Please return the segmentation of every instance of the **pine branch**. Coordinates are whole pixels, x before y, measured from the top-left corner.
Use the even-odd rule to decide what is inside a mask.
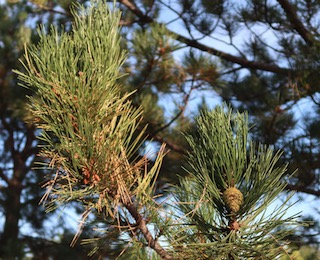
[[[81,202],[85,208],[79,228],[71,244],[75,244],[81,232],[86,219],[91,212],[104,212],[114,220],[120,211],[118,207],[125,207],[130,212],[148,243],[163,259],[173,259],[152,236],[143,217],[131,200],[134,196],[136,204],[152,207],[154,186],[165,154],[165,145],[161,147],[152,167],[147,167],[148,161],[146,157],[135,157],[144,141],[145,128],[138,130],[142,113],[141,108],[134,108],[128,98],[130,94],[122,95],[116,80],[121,76],[119,70],[124,61],[125,53],[120,47],[119,23],[120,19],[120,10],[111,11],[105,2],[93,1],[89,9],[79,5],[78,10],[72,10],[74,21],[72,34],[60,33],[53,27],[49,35],[42,32],[38,46],[30,46],[25,52],[25,73],[15,71],[26,86],[32,86],[40,98],[31,97],[32,111],[39,124],[37,126],[43,130],[40,138],[46,144],[41,147],[41,156],[45,157],[44,167],[52,169],[51,181],[46,183],[47,191],[42,200],[51,199],[47,211],[53,210],[56,206],[74,201]],[[21,161],[20,154],[16,157]],[[28,146],[31,140],[29,135]]]
[[[186,155],[187,153],[186,149],[182,148],[184,147],[177,146],[177,145],[166,140],[162,137],[157,135],[153,136],[152,135],[152,139],[162,144],[162,143],[166,144],[166,148],[167,147],[171,150],[179,153],[182,154]]]
[[[138,17],[139,17],[140,21],[144,23],[149,23],[154,22],[152,18],[146,15],[138,8],[133,0],[132,1],[126,0],[120,0],[119,2],[126,6],[126,7]]]
[[[177,189],[176,197],[179,202],[178,207],[185,215],[186,219],[185,223],[194,225],[190,230],[178,229],[171,240],[178,242],[172,246],[177,247],[186,244],[181,255],[193,258],[198,254],[209,255],[207,258],[213,259],[218,256],[228,259],[268,258],[273,259],[284,250],[274,244],[275,240],[280,241],[293,231],[293,227],[298,224],[297,215],[287,218],[283,217],[290,206],[288,202],[292,195],[288,196],[284,204],[274,210],[272,214],[266,214],[268,208],[281,193],[287,184],[282,182],[287,170],[286,165],[276,166],[281,154],[278,150],[275,154],[272,148],[260,144],[256,144],[248,139],[249,128],[247,114],[233,114],[230,109],[226,112],[226,105],[211,111],[204,111],[196,120],[196,127],[194,133],[185,136],[190,146],[190,151],[187,157],[189,167],[185,168],[190,177],[180,180],[180,185]],[[203,245],[203,251],[199,250],[199,242]],[[282,231],[278,228],[286,226]]]
[[[138,211],[136,207],[133,203],[127,202],[128,203],[124,203],[125,208],[126,208],[135,220],[137,226],[147,241],[148,242],[148,246],[153,249],[160,255],[162,259],[173,259],[173,257],[155,240],[152,235],[147,226],[146,220],[144,219]]]
[[[290,71],[289,69],[280,67],[276,65],[260,62],[250,61],[241,57],[238,57],[224,52],[208,46],[199,42],[198,41],[189,39],[183,36],[173,32],[169,30],[169,31],[175,35],[177,40],[182,42],[188,45],[189,46],[216,56],[229,62],[232,62],[240,65],[245,68],[261,70],[275,73],[280,74],[287,75]]]
[[[312,36],[312,35],[304,25],[298,16],[292,5],[286,0],[278,0],[279,3],[286,14],[290,22],[293,26],[293,27],[300,35],[309,46],[313,46],[314,44],[314,39]]]
[[[179,34],[168,29],[168,32],[174,36],[177,40],[186,44],[186,45],[208,53],[230,62],[238,64],[245,68],[261,70],[275,73],[280,74],[287,75],[290,71],[290,69],[277,66],[277,65],[260,62],[250,61],[244,58],[235,56],[218,50],[214,48],[201,43],[196,40],[193,40]],[[125,6],[132,12],[139,17],[141,22],[148,23],[155,22],[152,18],[146,15],[137,7],[133,1],[123,0],[118,1]]]
[[[309,188],[304,187],[297,185],[288,184],[286,185],[286,189],[287,189],[291,191],[295,191],[300,192],[307,194],[314,195],[320,197],[320,190],[316,190]]]

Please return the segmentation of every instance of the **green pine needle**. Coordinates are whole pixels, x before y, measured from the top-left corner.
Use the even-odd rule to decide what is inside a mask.
[[[47,191],[42,202],[48,202],[48,210],[52,210],[65,204],[76,201],[82,204],[85,209],[83,222],[91,211],[112,218],[121,218],[119,209],[123,204],[130,203],[135,199],[136,204],[143,203],[146,207],[153,202],[154,182],[159,170],[165,150],[162,148],[152,167],[147,168],[148,159],[144,157],[140,159],[137,155],[145,137],[145,130],[139,126],[142,114],[141,108],[134,108],[128,99],[131,94],[122,95],[118,79],[122,76],[119,72],[127,53],[120,48],[119,24],[121,15],[119,10],[110,8],[105,1],[92,1],[88,9],[78,5],[71,11],[74,18],[71,32],[59,32],[53,26],[48,34],[44,29],[39,30],[40,42],[36,45],[29,46],[25,52],[25,60],[21,61],[26,72],[15,71],[25,86],[34,90],[35,95],[30,98],[30,108],[41,131],[40,138],[44,144],[41,151],[40,156],[46,158],[45,168],[49,168],[52,173],[51,178],[46,185]],[[73,242],[75,242],[83,227],[79,227],[79,231]]]
[[[232,113],[231,109],[224,105],[213,110],[204,112],[196,119],[197,127],[195,132],[186,136],[191,149],[187,157],[186,171],[190,174],[188,178],[182,179],[176,193],[177,207],[180,213],[177,217],[185,223],[182,227],[178,224],[168,233],[171,244],[176,250],[179,257],[187,256],[196,257],[196,249],[201,259],[247,259],[256,257],[266,259],[271,259],[285,252],[280,241],[289,234],[298,226],[297,215],[288,217],[286,212],[290,207],[289,201],[291,194],[282,206],[275,209],[270,214],[270,206],[280,195],[286,185],[282,180],[286,173],[286,165],[278,166],[277,163],[281,155],[280,151],[274,153],[272,148],[249,141],[249,133],[248,118],[246,114]],[[223,196],[224,192],[232,187],[243,195],[243,201],[236,212],[232,212],[228,206]],[[285,227],[285,230],[279,229]]]

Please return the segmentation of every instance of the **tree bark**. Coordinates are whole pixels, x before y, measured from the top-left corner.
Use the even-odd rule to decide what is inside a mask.
[[[31,166],[29,166],[27,161],[37,150],[31,145],[35,139],[34,128],[35,127],[24,125],[25,129],[21,129],[21,133],[18,126],[11,125],[3,119],[2,124],[8,135],[6,142],[7,144],[7,153],[10,153],[10,162],[13,166],[12,175],[7,175],[4,170],[0,169],[0,178],[7,184],[3,191],[4,198],[2,199],[2,203],[4,211],[4,224],[3,231],[0,238],[0,256],[9,259],[14,259],[24,254],[22,245],[19,238],[19,221],[21,218],[21,212],[22,206],[21,199],[23,188],[24,188],[22,183],[26,176]],[[24,147],[19,149],[15,143],[23,142],[24,140],[25,144]],[[18,140],[14,137],[17,132],[20,136],[24,135],[25,136]]]
[[[1,244],[0,255],[8,257],[18,257],[21,252],[21,247],[18,242],[19,228],[19,222],[21,215],[21,201],[20,201],[22,190],[21,183],[16,180],[17,179],[12,179],[9,185],[6,189],[5,214],[5,218],[4,229],[1,238]]]

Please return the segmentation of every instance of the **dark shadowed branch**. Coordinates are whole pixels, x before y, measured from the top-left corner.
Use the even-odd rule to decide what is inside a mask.
[[[287,75],[290,71],[289,69],[280,67],[274,64],[272,64],[261,62],[250,61],[244,58],[232,55],[227,53],[208,46],[199,42],[196,40],[190,39],[168,29],[168,32],[171,34],[179,41],[186,44],[186,45],[211,54],[219,57],[229,62],[232,62],[240,65],[244,68],[261,70],[275,73]],[[152,18],[146,15],[137,7],[133,1],[123,0],[118,1],[125,6],[132,12],[139,17],[140,21],[144,23],[150,23],[155,21]]]
[[[309,46],[312,46],[314,42],[312,35],[307,29],[299,18],[296,12],[291,4],[286,0],[278,0],[279,3],[286,14],[289,20],[293,27],[300,35]]]

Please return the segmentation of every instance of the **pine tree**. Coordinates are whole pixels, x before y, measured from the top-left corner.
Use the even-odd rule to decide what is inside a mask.
[[[34,230],[41,231],[41,224],[43,219],[47,216],[42,208],[32,208],[30,205],[41,198],[42,194],[41,190],[38,184],[42,179],[32,170],[33,161],[38,150],[36,145],[35,126],[29,123],[25,123],[24,119],[28,117],[28,113],[26,110],[26,94],[30,94],[30,91],[20,88],[17,84],[17,80],[12,73],[12,68],[18,68],[18,58],[21,57],[23,50],[23,42],[28,43],[33,36],[32,30],[24,25],[26,17],[24,11],[16,7],[9,10],[9,7],[0,5],[0,111],[0,177],[1,181],[0,192],[0,200],[1,222],[2,224],[0,238],[0,253],[1,257],[22,257],[24,254],[23,246],[24,242],[18,238],[22,235],[19,231],[21,224],[27,222]]]
[[[90,238],[84,242],[97,245],[90,254],[99,254],[107,240],[106,235],[111,229],[117,229],[130,249],[122,251],[124,257],[132,256],[148,257],[147,247],[152,248],[159,257],[166,259],[193,257],[200,259],[216,258],[227,259],[247,259],[254,256],[269,259],[287,252],[282,241],[298,225],[297,216],[285,217],[289,200],[270,214],[266,210],[285,188],[286,166],[276,166],[281,154],[268,147],[248,140],[249,121],[246,114],[235,114],[226,106],[219,107],[212,111],[204,111],[197,119],[192,133],[185,135],[189,148],[185,167],[188,177],[180,177],[180,185],[171,189],[176,202],[160,203],[155,198],[155,185],[165,153],[165,145],[160,147],[157,156],[143,155],[141,150],[145,140],[146,128],[142,119],[142,109],[128,99],[135,93],[125,93],[121,86],[121,67],[124,63],[126,53],[121,47],[119,26],[120,13],[114,4],[111,8],[103,1],[92,1],[87,9],[79,5],[71,10],[74,20],[71,33],[60,32],[53,26],[48,34],[44,29],[40,30],[40,40],[38,44],[29,46],[22,61],[26,72],[16,71],[24,86],[33,90],[36,94],[30,97],[30,109],[41,132],[40,139],[43,143],[40,154],[44,159],[43,167],[50,171],[46,185],[47,191],[43,198],[49,211],[75,201],[83,207],[82,221],[71,244],[75,245],[92,212],[105,228],[97,238]]]
[[[319,108],[317,76],[318,70],[318,34],[317,19],[320,5],[315,1],[224,1],[149,1],[131,0],[116,2],[122,12],[121,21],[122,47],[129,51],[128,58],[120,70],[128,74],[120,79],[122,95],[134,91],[129,98],[135,107],[143,106],[142,128],[147,125],[145,138],[154,145],[159,146],[164,142],[171,151],[164,158],[156,186],[158,193],[165,192],[169,183],[179,183],[178,175],[184,176],[189,174],[180,167],[184,156],[190,148],[181,132],[193,132],[194,126],[193,116],[198,113],[194,103],[195,97],[206,96],[200,109],[215,107],[211,104],[223,100],[239,111],[247,111],[252,128],[250,135],[252,139],[272,146],[283,151],[278,165],[289,162],[287,175],[295,174],[287,182],[286,190],[298,190],[302,207],[304,202],[315,201],[319,198]],[[66,248],[61,248],[63,241],[69,241],[70,228],[58,212],[59,227],[65,226],[65,235],[58,229],[42,228],[49,215],[44,215],[42,208],[37,205],[42,194],[38,184],[42,182],[43,172],[32,170],[28,160],[28,173],[16,178],[10,163],[15,161],[17,166],[24,166],[24,161],[14,159],[14,155],[24,155],[20,153],[11,153],[11,146],[23,145],[21,137],[27,133],[34,140],[29,147],[32,157],[37,153],[34,126],[27,130],[30,125],[23,123],[25,100],[24,95],[30,91],[18,89],[16,77],[11,72],[13,68],[20,68],[16,61],[23,50],[23,41],[37,42],[36,27],[41,22],[48,32],[51,24],[70,32],[72,17],[70,10],[73,1],[12,1],[0,2],[0,106],[1,118],[0,129],[1,173],[0,204],[3,219],[15,220],[9,225],[18,232],[2,232],[1,246],[11,239],[20,247],[8,248],[14,258],[27,252],[54,257],[58,252],[50,248],[59,247],[61,252],[66,252]],[[318,248],[319,221],[316,207],[311,217],[304,211],[304,218],[315,223],[298,229],[295,236],[287,236],[292,242],[289,251],[299,249],[303,244]],[[112,246],[105,242],[105,254],[110,255],[110,249],[119,252],[124,248]],[[83,230],[83,236],[90,237],[92,233],[90,227]],[[16,192],[9,183],[22,187],[22,193]],[[22,227],[30,226],[30,233],[37,237],[28,236]],[[111,241],[116,240],[118,231],[114,230]],[[53,241],[53,237],[61,237],[61,241]],[[88,1],[75,1],[86,5]]]

